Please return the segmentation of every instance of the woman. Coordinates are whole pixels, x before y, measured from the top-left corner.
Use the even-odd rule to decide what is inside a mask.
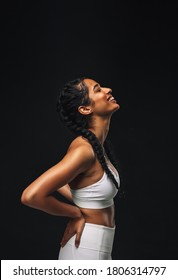
[[[60,92],[57,101],[57,111],[61,120],[77,135],[70,145],[65,155],[61,161],[46,171],[34,181],[23,191],[21,199],[22,203],[26,205],[43,211],[53,215],[70,217],[69,222],[64,233],[59,254],[59,260],[72,259],[111,259],[115,228],[114,211],[114,204],[113,199],[120,190],[120,181],[118,172],[109,150],[106,139],[109,129],[111,117],[114,112],[118,110],[120,106],[112,95],[112,90],[101,86],[95,80],[84,77],[68,82]],[[56,191],[73,203],[65,203],[57,199],[52,195]]]

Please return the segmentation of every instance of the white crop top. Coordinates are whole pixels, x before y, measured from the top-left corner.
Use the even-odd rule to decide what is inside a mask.
[[[107,175],[104,171],[102,178],[100,180],[93,184],[80,189],[71,189],[71,192],[74,204],[82,208],[95,209],[101,209],[106,208],[114,204],[113,198],[117,195],[118,190],[112,181]],[[114,172],[110,169],[118,183],[118,188],[120,185],[120,181],[119,174]]]

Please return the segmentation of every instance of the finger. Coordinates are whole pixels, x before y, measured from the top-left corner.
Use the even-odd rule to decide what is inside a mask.
[[[80,226],[80,230],[77,231],[75,241],[75,246],[78,248],[80,244],[81,236],[83,232],[85,225],[85,223],[84,223]]]
[[[70,238],[71,240],[71,236],[72,237],[76,234],[74,233],[68,233],[64,234],[64,235],[61,242],[61,247],[64,247],[69,240]]]
[[[68,223],[65,229],[64,234],[64,235],[68,233],[69,233],[70,229],[70,223]]]
[[[62,246],[60,247],[64,247],[68,241],[67,239],[64,239],[62,240],[60,245]]]
[[[81,232],[77,232],[76,234],[75,243],[76,248],[78,248],[80,244],[81,234]]]

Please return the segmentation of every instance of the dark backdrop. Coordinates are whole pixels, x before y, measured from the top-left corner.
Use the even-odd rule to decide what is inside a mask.
[[[60,242],[67,218],[55,217],[22,205],[20,201],[20,196],[25,187],[43,172],[62,158],[73,136],[58,120],[55,110],[57,91],[66,81],[83,75],[91,77],[103,85],[111,87],[121,107],[119,111],[113,115],[109,137],[111,139],[120,164],[120,170],[126,194],[126,199],[116,199],[116,220],[117,226],[113,254],[113,259],[177,259],[177,164],[176,147],[177,143],[176,50],[176,20],[175,5],[169,1],[111,1],[7,1],[1,8],[4,29],[1,37],[3,74],[1,94],[1,110],[3,122],[1,128],[2,151],[1,164],[1,212],[2,216],[1,229],[1,259],[57,259]]]

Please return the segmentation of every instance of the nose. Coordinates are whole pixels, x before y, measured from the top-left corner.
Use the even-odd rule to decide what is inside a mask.
[[[110,88],[103,88],[104,92],[107,94],[111,94],[112,93],[112,89]]]

